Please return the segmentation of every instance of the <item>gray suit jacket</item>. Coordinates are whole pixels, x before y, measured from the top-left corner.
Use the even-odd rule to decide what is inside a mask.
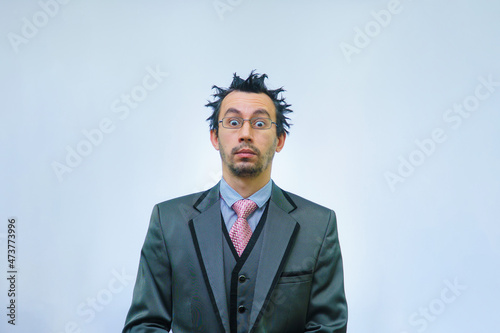
[[[153,333],[168,332],[171,328],[174,333],[189,332],[202,332],[207,333],[230,332],[228,307],[224,282],[222,242],[225,242],[221,224],[219,184],[207,191],[178,198],[158,204],[154,207],[149,228],[142,251],[132,304],[125,323],[124,333]],[[342,260],[337,234],[336,217],[333,211],[282,190],[273,183],[267,218],[262,231],[262,254],[256,278],[254,295],[249,322],[250,332],[277,332],[281,333],[308,332],[346,332],[347,320],[347,307],[344,290]]]

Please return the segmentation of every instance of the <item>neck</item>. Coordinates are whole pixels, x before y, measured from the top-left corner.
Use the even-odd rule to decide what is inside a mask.
[[[247,198],[254,194],[268,183],[270,179],[270,173],[266,174],[262,174],[256,177],[237,177],[233,175],[223,171],[223,178],[228,184],[232,188],[239,194],[244,198]]]

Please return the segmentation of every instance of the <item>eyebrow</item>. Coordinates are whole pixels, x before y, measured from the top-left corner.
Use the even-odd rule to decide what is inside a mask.
[[[253,117],[256,115],[265,115],[269,117],[270,119],[270,115],[269,112],[264,109],[258,109],[253,112],[252,117]],[[224,114],[225,117],[228,113],[235,113],[239,115],[241,115],[241,111],[238,110],[234,108],[228,108]]]

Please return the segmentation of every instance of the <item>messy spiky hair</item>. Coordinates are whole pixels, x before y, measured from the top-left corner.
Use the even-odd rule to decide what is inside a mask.
[[[291,105],[286,103],[285,98],[279,95],[286,90],[282,88],[271,90],[266,87],[264,80],[269,77],[265,74],[261,75],[252,70],[248,78],[244,80],[235,73],[233,75],[233,80],[229,88],[222,88],[215,85],[211,88],[217,91],[212,95],[215,100],[204,105],[212,108],[213,112],[211,116],[206,120],[210,122],[210,130],[215,130],[215,133],[218,135],[219,124],[218,119],[219,119],[220,107],[223,100],[228,94],[234,91],[238,91],[256,93],[264,93],[270,97],[275,107],[276,111],[277,135],[278,137],[285,133],[289,133],[290,124],[288,122],[289,118],[284,115],[293,111],[289,108]]]

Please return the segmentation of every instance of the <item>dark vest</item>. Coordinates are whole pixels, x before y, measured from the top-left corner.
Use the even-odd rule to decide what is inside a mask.
[[[227,303],[230,321],[230,327],[231,333],[245,333],[249,331],[249,319],[252,307],[255,287],[255,282],[260,260],[262,245],[262,230],[266,220],[268,211],[268,203],[266,203],[266,207],[258,224],[254,232],[241,257],[239,257],[233,245],[226,227],[223,220],[222,226],[226,241],[223,245],[224,276],[226,289]]]

